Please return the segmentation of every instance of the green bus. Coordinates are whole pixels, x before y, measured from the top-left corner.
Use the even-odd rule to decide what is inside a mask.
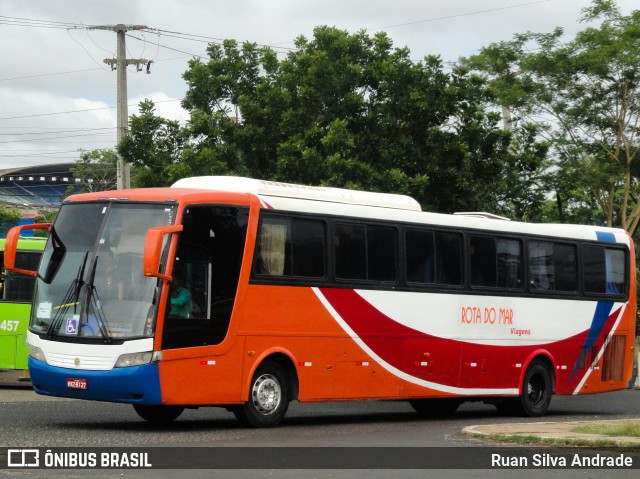
[[[33,298],[35,278],[30,276],[4,270],[4,254],[5,240],[0,238],[0,379],[9,382],[24,380],[29,378],[27,366],[28,351],[25,339],[30,317],[31,303]],[[33,237],[35,238],[20,238],[17,247],[16,262],[19,268],[37,270],[42,252],[46,242],[46,238]]]

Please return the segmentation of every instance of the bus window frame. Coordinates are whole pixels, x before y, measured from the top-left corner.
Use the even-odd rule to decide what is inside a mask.
[[[580,288],[581,296],[586,299],[606,300],[620,302],[627,302],[629,297],[631,281],[630,274],[630,250],[626,245],[619,243],[606,243],[594,241],[584,241],[579,246],[579,265],[580,270],[579,277],[581,281]],[[625,275],[623,283],[626,290],[618,294],[589,292],[585,290],[583,268],[583,249],[585,246],[589,247],[599,247],[605,249],[612,249],[622,251],[624,255],[624,263],[625,267],[624,274]]]
[[[294,285],[298,284],[305,285],[325,285],[332,280],[331,278],[332,264],[329,240],[330,236],[331,221],[327,216],[323,215],[306,214],[287,211],[263,210],[261,210],[256,232],[256,239],[252,255],[250,280],[250,284],[278,284],[283,285],[290,284]],[[258,249],[259,245],[261,230],[265,218],[277,218],[283,220],[304,220],[317,221],[322,223],[324,228],[324,246],[323,250],[325,267],[323,276],[314,277],[304,276],[284,275],[278,276],[259,272],[259,253]]]

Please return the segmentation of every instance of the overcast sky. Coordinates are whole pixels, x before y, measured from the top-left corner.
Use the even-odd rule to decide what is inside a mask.
[[[470,55],[493,42],[512,39],[513,34],[529,31],[548,32],[558,26],[563,27],[569,39],[583,26],[578,21],[581,9],[589,5],[591,0],[392,0],[62,0],[0,0],[0,169],[74,161],[79,158],[80,151],[114,147],[116,119],[116,74],[102,60],[115,57],[116,33],[81,27],[121,24],[142,25],[159,30],[160,34],[130,31],[127,38],[127,57],[153,60],[150,74],[128,69],[129,114],[135,113],[138,102],[145,98],[154,99],[158,115],[184,122],[188,117],[178,104],[187,89],[182,76],[191,57],[205,55],[207,41],[229,38],[269,45],[284,56],[298,35],[311,38],[314,26],[328,25],[354,32],[364,29],[371,33],[380,30],[386,31],[397,47],[409,47],[413,60],[419,60],[428,54],[438,54],[446,63]],[[640,7],[637,0],[617,0],[624,14]]]

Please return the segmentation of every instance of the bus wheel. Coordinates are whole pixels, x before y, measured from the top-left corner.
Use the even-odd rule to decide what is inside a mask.
[[[232,409],[234,414],[244,425],[252,427],[273,427],[278,425],[284,417],[288,408],[288,386],[284,369],[277,363],[273,361],[267,361],[258,367],[252,379],[248,401],[243,404]]]
[[[548,410],[553,392],[551,374],[546,364],[538,360],[533,360],[525,374],[523,382],[522,393],[512,404],[515,413],[523,416],[534,417],[539,417],[544,415]]]
[[[453,414],[462,402],[458,399],[454,398],[447,398],[437,399],[433,399],[422,399],[410,400],[409,402],[413,409],[421,415],[427,417],[447,416]]]
[[[140,417],[148,421],[156,423],[167,423],[172,421],[179,417],[185,409],[180,406],[154,406],[133,404],[133,408]]]

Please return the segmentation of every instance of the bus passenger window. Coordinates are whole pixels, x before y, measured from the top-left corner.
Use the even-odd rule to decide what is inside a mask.
[[[529,280],[531,289],[536,290],[550,290],[554,289],[553,284],[553,257],[552,244],[543,242],[531,241],[529,244]]]
[[[284,220],[275,218],[270,218],[262,223],[260,231],[259,250],[258,273],[273,276],[281,276],[284,274],[286,249],[290,246],[290,230],[288,220]]]
[[[264,216],[260,228],[256,251],[255,273],[258,275],[277,276],[311,277],[320,278],[325,276],[325,225],[323,221],[298,218],[285,218]]]
[[[585,245],[582,250],[582,260],[584,275],[584,288],[586,293],[605,294],[617,295],[625,293],[625,253],[622,249],[603,248],[605,247]]]
[[[350,224],[337,224],[335,230],[334,244],[335,260],[335,274],[338,279],[351,280],[365,280],[387,282],[392,282],[396,280],[396,232],[395,228],[385,226]]]
[[[432,283],[436,280],[434,272],[435,266],[434,259],[435,253],[434,236],[433,232],[427,231],[412,230],[406,232],[405,238],[406,252],[406,278],[408,282],[415,283]]]
[[[368,270],[367,279],[371,280],[391,282],[396,280],[396,249],[395,230],[389,227],[375,226],[367,226],[367,262]]]
[[[335,273],[337,278],[341,279],[366,280],[366,234],[364,225],[357,225],[337,224],[335,230],[334,246],[335,256]]]
[[[531,291],[544,290],[564,292],[577,292],[577,257],[575,245],[553,242],[529,241],[529,280]]]
[[[471,286],[490,287],[496,287],[496,252],[495,239],[490,237],[482,236],[470,236],[469,241],[470,273]]]
[[[496,242],[497,276],[497,286],[503,288],[514,289],[521,288],[522,284],[522,249],[521,242],[517,240],[498,238]]]
[[[576,246],[568,244],[554,243],[555,281],[556,287],[556,291],[572,292],[576,292],[578,288],[577,275],[577,261]]]
[[[444,233],[438,232],[436,235],[436,282],[443,285],[458,286],[462,284],[462,236],[455,233]]]

